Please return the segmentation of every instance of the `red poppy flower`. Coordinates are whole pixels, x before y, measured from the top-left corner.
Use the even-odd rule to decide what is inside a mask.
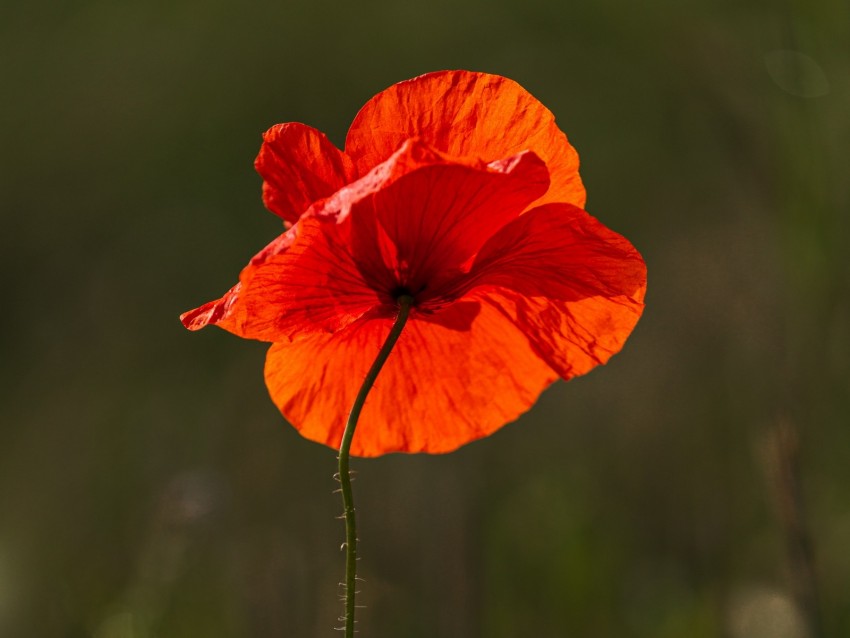
[[[285,417],[307,438],[338,448],[349,408],[397,313],[397,298],[406,294],[414,299],[409,321],[366,402],[352,446],[353,455],[374,456],[389,452],[446,452],[491,433],[526,411],[553,380],[584,374],[619,351],[642,313],[646,279],[645,263],[631,244],[582,210],[585,194],[578,173],[578,157],[548,110],[515,82],[498,76],[462,71],[431,73],[390,87],[370,100],[353,121],[342,153],[317,130],[292,122],[267,131],[256,164],[262,178],[265,205],[285,220],[288,229],[252,259],[228,294],[182,316],[183,323],[192,331],[213,323],[240,336],[272,342],[264,374],[272,398]]]

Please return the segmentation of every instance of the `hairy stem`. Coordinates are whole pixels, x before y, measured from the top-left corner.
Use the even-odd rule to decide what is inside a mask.
[[[341,442],[338,459],[338,478],[340,482],[343,501],[346,536],[345,546],[346,550],[345,599],[344,622],[345,638],[353,638],[355,622],[357,542],[356,520],[349,465],[350,449],[359,417],[366,399],[377,377],[394,347],[407,321],[414,298],[402,294],[398,299],[399,311],[397,317],[387,338],[368,372],[356,397],[347,421]]]

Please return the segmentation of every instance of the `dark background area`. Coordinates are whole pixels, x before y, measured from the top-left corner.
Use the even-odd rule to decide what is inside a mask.
[[[343,572],[341,505],[334,489],[335,452],[302,439],[282,420],[266,394],[261,373],[265,347],[213,329],[191,335],[178,324],[178,314],[226,291],[248,258],[280,232],[279,220],[263,209],[253,164],[263,130],[278,122],[301,121],[325,131],[339,146],[357,109],[389,84],[435,69],[463,68],[503,74],[521,83],[551,109],[581,156],[590,212],[641,249],[649,268],[648,308],[624,351],[603,368],[548,390],[530,413],[493,436],[445,456],[393,456],[355,462],[362,559],[361,635],[409,637],[839,638],[850,635],[850,222],[850,46],[850,10],[846,2],[601,1],[582,5],[551,0],[302,2],[43,0],[0,7],[0,285],[0,636],[13,638],[330,637],[341,609],[336,589]]]

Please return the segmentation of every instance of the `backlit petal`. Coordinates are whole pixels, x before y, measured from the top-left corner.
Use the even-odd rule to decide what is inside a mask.
[[[263,178],[263,199],[267,208],[288,222],[294,223],[305,210],[316,201],[331,195],[354,178],[354,168],[351,160],[331,143],[323,133],[301,123],[284,123],[270,128],[263,136],[264,140],[258,156],[255,161],[255,168]]]
[[[445,273],[455,273],[476,254],[485,241],[520,213],[546,190],[548,179],[546,168],[534,154],[527,152],[508,160],[478,167],[447,163],[422,166],[350,204],[349,215],[340,225],[340,232],[348,236],[342,243],[351,246],[353,258],[371,286],[388,293],[400,287],[406,288],[421,302],[441,296],[441,281]]]
[[[528,347],[528,340],[515,325],[492,305],[455,304],[442,312],[447,315],[470,314],[474,317],[444,317],[440,323],[430,323],[411,317],[367,400],[352,445],[352,453],[359,456],[375,456],[390,452],[448,452],[468,442],[486,436],[525,412],[557,375]],[[317,334],[289,343],[275,343],[268,352],[265,375],[271,397],[286,418],[307,438],[338,449],[347,414],[366,373],[390,329],[391,319],[362,320],[335,334]],[[468,324],[468,331],[459,331],[446,326]]]
[[[454,156],[478,158],[488,162],[531,150],[545,162],[550,172],[551,186],[540,203],[563,202],[584,206],[585,192],[578,173],[578,155],[556,123],[552,113],[517,83],[501,76],[467,71],[442,71],[424,75],[392,86],[372,98],[360,111],[349,129],[345,149],[361,172],[387,159],[407,138],[419,137],[439,150]]]
[[[646,285],[646,266],[639,253],[626,239],[605,227],[584,211],[573,206],[552,204],[531,210],[506,226],[486,244],[478,256],[470,274],[470,281],[479,292],[486,291],[487,302],[498,308],[520,328],[536,351],[563,379],[577,376],[606,361],[621,348],[641,316]]]

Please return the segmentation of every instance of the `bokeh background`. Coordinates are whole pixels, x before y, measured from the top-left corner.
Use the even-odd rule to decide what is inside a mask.
[[[282,121],[308,122],[341,146],[349,122],[367,98],[396,81],[444,67],[498,72],[517,80],[549,106],[581,155],[590,212],[631,239],[646,257],[650,278],[647,312],[620,356],[583,378],[553,386],[531,412],[495,435],[444,457],[400,456],[355,462],[362,557],[361,636],[419,637],[839,638],[850,635],[850,160],[850,7],[837,0],[766,2],[500,0],[306,2],[35,0],[3,3],[0,13],[0,300],[0,636],[12,638],[314,637],[334,635],[343,562],[334,452],[300,438],[269,402],[261,377],[265,346],[212,329],[191,335],[176,321],[179,313],[224,292],[248,258],[280,231],[278,219],[263,209],[252,163],[265,128]]]

